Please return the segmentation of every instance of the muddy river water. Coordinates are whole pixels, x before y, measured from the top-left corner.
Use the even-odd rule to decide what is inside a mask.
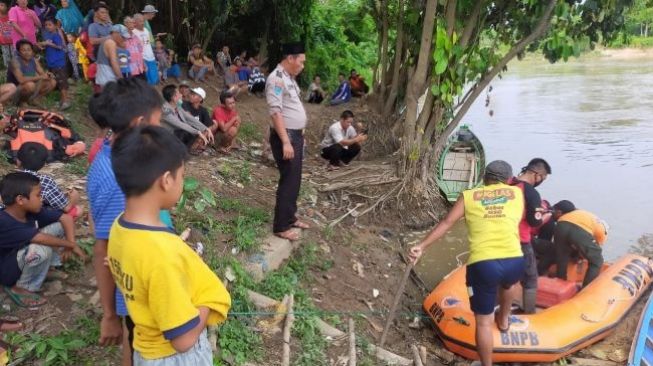
[[[516,172],[533,157],[543,157],[551,164],[553,173],[538,189],[544,199],[554,203],[562,199],[572,200],[577,207],[591,211],[608,222],[610,226],[609,238],[604,247],[604,257],[609,260],[616,258],[638,245],[653,244],[649,237],[653,231],[653,59],[617,60],[605,57],[596,57],[552,65],[545,61],[513,62],[504,77],[493,82],[489,106],[485,107],[485,96],[480,97],[464,119],[483,143],[488,161],[499,159],[508,161]],[[468,249],[464,223],[459,223],[446,238],[431,246],[416,268],[429,287],[433,286],[456,265],[456,255]],[[421,235],[415,233],[413,239]]]

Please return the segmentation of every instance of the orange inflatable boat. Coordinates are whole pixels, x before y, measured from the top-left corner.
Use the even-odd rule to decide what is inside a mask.
[[[650,284],[653,277],[653,263],[646,257],[635,255],[626,255],[611,265],[605,265],[600,275],[588,286],[571,297],[556,304],[549,301],[547,309],[538,308],[537,314],[525,315],[512,315],[509,332],[501,333],[496,327],[493,334],[494,340],[493,362],[552,362],[596,342],[610,334]],[[465,281],[466,266],[461,266],[451,272],[429,295],[424,302],[424,308],[432,320],[438,334],[447,349],[469,359],[478,359],[475,347],[475,319],[470,307]],[[568,280],[581,282],[586,268],[570,264],[568,271]],[[541,277],[540,282],[550,280]],[[538,304],[541,297],[538,293]]]

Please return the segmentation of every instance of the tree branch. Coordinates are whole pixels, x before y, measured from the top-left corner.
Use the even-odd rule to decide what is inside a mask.
[[[447,35],[450,39],[452,37],[455,27],[456,16],[456,12],[457,0],[449,0],[448,2],[447,0],[446,13]]]
[[[476,4],[464,27],[463,32],[460,39],[460,45],[464,48],[466,48],[473,33],[473,32],[477,27],[478,20],[481,9],[484,5],[485,1],[479,0]]]
[[[551,16],[556,4],[556,0],[550,0],[545,9],[543,14],[533,32],[529,35],[518,42],[499,62],[472,87],[472,91],[456,113],[452,120],[443,131],[442,136],[449,136],[453,131],[471,107],[473,103],[487,86],[507,65],[513,58],[523,51],[534,41],[543,35],[550,25]],[[434,150],[439,152],[447,138],[441,138],[436,145]]]

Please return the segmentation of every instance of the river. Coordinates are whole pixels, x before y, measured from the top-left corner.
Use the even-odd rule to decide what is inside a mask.
[[[610,224],[609,238],[604,247],[604,257],[608,260],[616,258],[638,245],[651,241],[644,236],[653,234],[653,119],[653,59],[616,60],[606,57],[592,57],[563,63],[551,64],[545,61],[533,60],[512,62],[507,73],[493,81],[489,107],[485,107],[485,94],[479,98],[463,120],[477,134],[484,146],[488,162],[495,159],[503,159],[511,164],[516,174],[532,157],[542,157],[551,164],[553,173],[538,189],[544,199],[554,203],[562,199],[572,200],[577,207],[593,212]],[[431,246],[417,268],[427,285],[433,286],[456,265],[455,256],[468,249],[464,225],[459,224],[446,239]]]

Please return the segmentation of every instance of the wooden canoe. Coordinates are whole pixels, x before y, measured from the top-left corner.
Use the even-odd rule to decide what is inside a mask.
[[[651,294],[642,312],[634,339],[632,344],[628,361],[628,366],[649,366],[653,365],[653,294]]]
[[[456,201],[462,191],[480,185],[482,181],[485,165],[485,154],[481,142],[466,125],[462,125],[455,133],[450,136],[438,162],[438,170],[436,176],[436,182],[447,200],[452,203]]]
[[[648,288],[653,277],[653,263],[646,257],[635,255],[626,255],[611,265],[606,265],[599,276],[586,287],[569,299],[546,309],[538,309],[537,314],[523,315],[512,315],[509,332],[502,333],[495,327],[493,331],[494,345],[493,362],[552,362],[588,346],[609,335],[624,318],[638,299]],[[455,353],[469,359],[479,359],[475,347],[475,319],[470,307],[465,281],[466,266],[461,266],[451,272],[430,294],[425,300],[423,305],[445,347]],[[579,269],[574,265],[570,265],[567,276],[570,281],[582,281],[584,274],[584,268]]]

